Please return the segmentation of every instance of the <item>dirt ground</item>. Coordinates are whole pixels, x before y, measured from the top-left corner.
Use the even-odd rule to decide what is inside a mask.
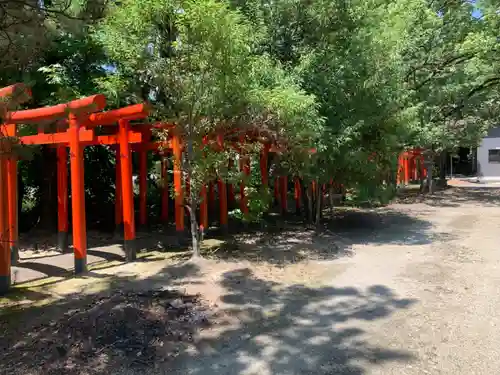
[[[320,234],[291,226],[269,234],[255,233],[243,235],[228,245],[213,241],[204,261],[183,262],[158,256],[140,262],[92,271],[86,276],[30,288],[2,300],[3,307],[0,319],[0,367],[4,374],[93,374],[292,375],[296,374],[387,375],[447,374],[451,375],[498,374],[500,366],[500,254],[498,248],[500,217],[500,188],[452,188],[425,198],[415,196],[404,198],[386,208],[340,211]]]

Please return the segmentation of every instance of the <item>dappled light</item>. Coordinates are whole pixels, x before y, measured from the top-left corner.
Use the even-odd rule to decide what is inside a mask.
[[[425,0],[356,1],[332,0],[62,0],[58,1],[0,0],[0,353],[0,372],[15,375],[438,375],[497,374],[500,367],[499,345],[500,307],[499,279],[500,171],[500,13],[494,0],[429,1]]]
[[[363,374],[355,363],[358,359],[366,359],[375,363],[383,361],[411,361],[412,354],[375,346],[363,340],[363,330],[356,327],[356,321],[381,319],[390,316],[393,311],[410,307],[416,301],[397,297],[387,286],[375,285],[366,289],[325,287],[315,289],[299,285],[285,286],[256,277],[249,268],[236,269],[222,274],[218,282],[221,289],[220,308],[216,309],[200,297],[185,295],[176,287],[188,274],[197,277],[197,267],[186,266],[166,268],[149,278],[143,280],[115,277],[105,290],[87,295],[83,290],[44,307],[33,308],[4,315],[3,329],[15,329],[22,335],[2,341],[4,356],[2,368],[19,371],[29,374],[41,369],[46,373],[76,374],[80,373],[103,374],[123,366],[150,371],[162,370],[170,373],[215,374],[236,374],[258,368],[264,373],[275,374],[280,373],[310,371],[317,367],[336,369],[343,374]],[[353,326],[348,328],[335,328],[337,324],[351,322]],[[153,288],[158,281],[167,282],[168,286]],[[23,357],[30,357],[30,362],[18,367]],[[168,281],[167,275],[177,275],[174,283]],[[203,330],[213,331],[206,336]],[[238,344],[243,338],[245,345]]]

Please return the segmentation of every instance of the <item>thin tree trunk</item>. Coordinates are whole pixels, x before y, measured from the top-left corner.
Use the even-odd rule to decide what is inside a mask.
[[[439,169],[440,167],[439,173],[439,177],[441,181],[446,181],[446,171],[447,157],[447,153],[444,151],[443,150],[440,154],[440,160]]]
[[[432,194],[434,190],[433,181],[433,174],[434,160],[434,156],[431,152],[425,156],[425,160],[424,164],[426,169],[427,169],[427,180],[426,178],[427,191],[431,194]]]
[[[318,227],[319,226],[321,222],[321,218],[322,198],[322,187],[318,182],[317,184],[317,188],[315,193],[316,195],[316,214],[315,223]]]
[[[196,212],[193,208],[193,200],[192,193],[190,193],[189,203],[186,207],[189,213],[190,217],[191,231],[192,243],[192,247],[193,251],[192,258],[197,258],[201,257],[201,247],[200,236],[196,216]]]
[[[333,198],[334,193],[334,189],[333,184],[330,184],[329,189],[329,193],[330,211],[332,218],[334,214],[334,196]]]
[[[199,230],[197,221],[196,217],[197,201],[197,196],[196,198],[197,190],[195,185],[191,185],[189,190],[188,204],[186,207],[188,210],[190,217],[191,231],[192,243],[192,247],[193,251],[192,258],[197,258],[201,257],[199,235]],[[193,140],[188,136],[187,146],[186,165],[187,181],[192,181],[191,177],[192,173],[192,159],[194,155]],[[189,133],[191,136],[193,130],[191,124],[189,127],[190,132]]]
[[[420,193],[424,193],[425,192],[426,184],[426,179],[423,172],[424,172],[425,164],[424,160],[420,159],[419,158],[418,165],[418,174],[420,182]]]
[[[313,221],[313,200],[311,192],[312,188],[311,190],[310,184],[309,186],[305,185],[304,187],[305,193],[305,195],[307,199],[307,219],[311,224]]]

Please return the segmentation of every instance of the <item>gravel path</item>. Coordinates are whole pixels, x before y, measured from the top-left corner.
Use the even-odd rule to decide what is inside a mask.
[[[398,375],[447,374],[451,375],[498,374],[500,367],[500,254],[498,248],[500,217],[500,191],[491,189],[459,190],[455,189],[419,203],[392,205],[390,214],[379,213],[383,229],[372,223],[371,235],[359,237],[359,231],[344,230],[343,238],[352,245],[355,256],[332,261],[332,276],[324,288],[298,290],[290,287],[277,295],[262,298],[248,293],[243,299],[249,304],[258,302],[260,316],[239,328],[228,330],[217,342],[211,341],[212,353],[199,353],[180,360],[175,374],[235,374],[284,375],[301,374]],[[270,304],[278,305],[274,315],[268,316],[261,311]]]
[[[99,366],[54,369],[50,374],[85,374],[272,375],[417,375],[428,374],[471,375],[499,374],[500,364],[500,254],[498,248],[500,217],[500,190],[483,188],[452,189],[424,199],[412,198],[381,209],[345,213],[332,222],[329,234],[312,240],[310,232],[287,233],[268,243],[265,248],[301,261],[284,267],[258,265],[250,262],[195,264],[177,265],[175,280],[172,269],[159,262],[128,264],[114,271],[97,271],[86,280],[67,281],[81,294],[70,295],[67,288],[62,299],[52,304],[64,311],[80,300],[88,285],[105,285],[107,292],[122,289],[123,281],[142,288],[165,285],[186,287],[188,293],[200,293],[214,314],[210,316],[211,328],[194,333],[173,359],[150,362],[139,368],[119,366],[102,347]],[[20,321],[17,329],[30,329],[32,340],[40,341],[39,332]],[[22,350],[26,334],[20,332],[11,339]],[[308,252],[319,259],[304,263],[303,256]],[[50,372],[22,370],[23,375]],[[336,248],[334,257],[324,256],[332,248]],[[21,355],[29,362],[33,355],[27,352]],[[249,248],[260,246],[255,238]],[[55,315],[42,309],[39,315]],[[87,296],[91,304],[95,304],[95,297]],[[56,292],[61,295],[63,288],[60,284]],[[64,355],[59,360],[68,362]]]

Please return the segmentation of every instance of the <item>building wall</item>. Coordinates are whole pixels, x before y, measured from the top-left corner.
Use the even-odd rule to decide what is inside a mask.
[[[479,177],[485,178],[489,178],[500,179],[500,163],[493,163],[489,162],[489,150],[499,150],[498,152],[500,153],[500,127],[496,127],[491,129],[488,134],[483,140],[481,144],[477,149],[477,173]]]

